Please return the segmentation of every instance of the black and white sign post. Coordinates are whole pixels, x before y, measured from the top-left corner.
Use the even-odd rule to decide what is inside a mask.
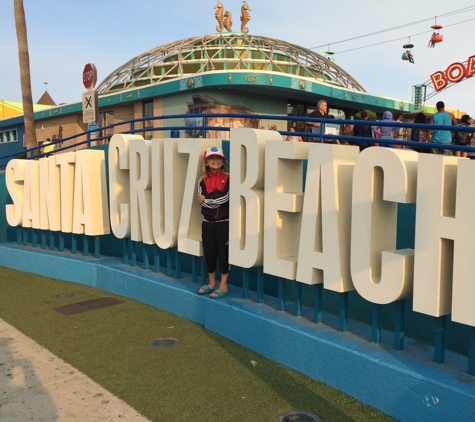
[[[88,92],[83,93],[82,97],[83,119],[83,123],[97,123],[98,103],[98,97],[97,92],[93,89],[97,81],[97,72],[96,68],[93,64],[89,63],[85,66],[83,73],[83,83]]]

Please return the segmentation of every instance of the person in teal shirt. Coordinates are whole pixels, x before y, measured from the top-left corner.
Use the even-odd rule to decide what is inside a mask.
[[[431,124],[449,126],[458,124],[453,113],[445,111],[445,106],[444,102],[440,101],[436,103],[437,112],[431,117]],[[432,137],[431,142],[436,143],[447,145],[452,144],[452,132],[447,130],[441,130],[435,129],[432,133]],[[451,150],[440,149],[434,148],[431,152],[438,154],[451,154]]]

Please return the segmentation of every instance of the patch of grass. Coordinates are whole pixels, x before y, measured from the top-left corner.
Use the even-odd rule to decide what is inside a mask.
[[[0,317],[49,350],[84,373],[153,421],[183,421],[206,422],[215,421],[274,422],[278,414],[293,409],[302,409],[316,414],[324,421],[393,421],[389,417],[324,384],[320,383],[206,330],[202,326],[127,298],[120,297],[124,303],[93,311],[67,316],[54,311],[54,307],[107,296],[119,297],[93,288],[0,267]],[[153,348],[148,344],[156,338],[178,338],[180,344],[167,348]],[[53,296],[71,294],[70,299],[54,300]]]

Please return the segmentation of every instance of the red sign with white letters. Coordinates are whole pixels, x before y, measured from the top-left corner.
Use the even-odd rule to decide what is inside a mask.
[[[93,89],[97,81],[97,72],[96,67],[93,65],[95,64],[87,63],[83,71],[83,83],[86,89]]]
[[[435,90],[439,91],[445,88],[450,83],[457,83],[461,81],[465,78],[472,77],[475,73],[475,55],[468,58],[466,66],[462,63],[458,62],[453,63],[446,68],[445,72],[439,71],[433,73],[430,77]]]

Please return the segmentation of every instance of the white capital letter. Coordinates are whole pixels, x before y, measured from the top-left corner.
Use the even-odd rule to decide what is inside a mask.
[[[273,275],[295,280],[296,273],[299,239],[303,202],[303,160],[307,158],[309,144],[288,142],[266,141],[265,168],[265,200],[264,223],[264,272]]]
[[[60,231],[61,227],[60,192],[60,173],[59,168],[56,164],[56,156],[52,155],[53,156],[40,158],[39,163],[39,190],[40,212],[40,229],[45,230]]]
[[[150,159],[150,141],[146,140],[142,138],[129,140],[130,183],[130,206],[131,228],[131,239],[134,241],[141,241],[147,244],[154,244],[152,229],[151,212],[151,182]]]
[[[6,184],[8,192],[12,198],[13,204],[6,204],[6,215],[7,221],[10,226],[21,226],[23,221],[23,211],[24,189],[24,172],[26,160],[21,160],[13,159],[8,162],[6,168]]]
[[[24,177],[24,191],[23,214],[23,227],[40,228],[39,213],[39,187],[38,166],[38,162],[33,160],[29,160],[25,162]]]
[[[419,161],[415,248],[414,297],[413,307],[415,311],[436,317],[452,313],[452,321],[475,326],[475,284],[473,280],[475,273],[475,262],[473,255],[475,248],[475,226],[472,221],[475,214],[475,161],[440,155],[421,154]]]
[[[105,161],[104,152],[100,150],[91,150],[86,149],[76,152],[76,158],[74,192],[73,227],[73,233],[84,234],[91,236],[110,234],[109,224],[105,172]]]
[[[362,297],[375,304],[387,304],[407,297],[412,293],[413,279],[413,250],[396,250],[397,220],[397,211],[398,203],[414,203],[416,196],[416,178],[418,154],[414,151],[375,147],[364,150],[358,157],[355,164],[353,179],[351,242],[351,271],[355,288]]]
[[[281,141],[283,139],[278,132],[241,128],[231,130],[230,152],[233,175],[230,180],[230,214],[229,247],[229,260],[231,264],[245,268],[263,265],[263,242],[264,194],[264,160],[265,140]]]
[[[300,240],[297,275],[297,280],[307,284],[318,284],[323,282],[326,289],[338,292],[346,292],[354,289],[350,273],[350,238],[352,174],[355,161],[359,153],[359,148],[354,146],[344,146],[325,144],[310,144],[302,222],[300,236]]]
[[[56,155],[56,165],[58,165],[60,170],[61,207],[61,231],[67,233],[72,233],[73,196],[74,188],[74,176],[75,152],[64,153]]]
[[[153,218],[152,222],[153,234],[156,245],[163,249],[167,249],[176,246],[178,233],[180,213],[182,205],[183,195],[187,165],[187,161],[184,154],[178,154],[178,139],[151,139],[152,167],[152,202]]]
[[[127,135],[117,134],[112,136],[109,146],[109,179],[110,211],[110,221],[113,234],[120,239],[130,237],[130,192],[129,167],[129,141],[133,139],[144,139],[138,135]]]

